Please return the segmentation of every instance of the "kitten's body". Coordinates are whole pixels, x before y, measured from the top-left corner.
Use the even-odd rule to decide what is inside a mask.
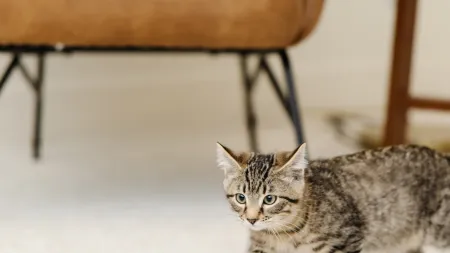
[[[242,208],[232,207],[242,219],[248,219],[249,208],[253,208],[250,201],[271,194],[279,196],[287,195],[293,201],[287,202],[279,201],[271,206],[262,204],[259,212],[260,224],[248,225],[252,228],[250,252],[278,253],[315,252],[329,253],[334,252],[397,252],[401,253],[420,252],[424,245],[431,245],[438,248],[450,248],[450,158],[428,148],[409,145],[366,151],[330,159],[311,161],[308,166],[304,166],[304,152],[299,154],[298,150],[288,155],[284,154],[262,155],[251,154],[236,156],[241,169],[233,172],[228,171],[224,184],[232,206],[236,204],[230,196],[245,189],[248,200]],[[249,183],[260,185],[262,189],[251,188]],[[265,159],[266,165],[260,161],[255,164],[262,157],[273,159]],[[266,177],[260,176],[268,173]]]

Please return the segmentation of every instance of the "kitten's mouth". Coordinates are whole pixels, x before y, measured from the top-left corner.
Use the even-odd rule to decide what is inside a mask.
[[[260,231],[270,229],[266,226],[268,225],[259,221],[253,224],[247,223],[249,222],[244,222],[244,226],[245,226],[251,230],[256,231]]]
[[[260,231],[268,228],[266,228],[266,227],[261,224],[253,224],[255,225],[246,224],[246,226],[250,229],[254,231]]]

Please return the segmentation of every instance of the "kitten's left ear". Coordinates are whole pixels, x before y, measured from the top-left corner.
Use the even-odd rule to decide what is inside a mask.
[[[280,172],[287,169],[295,171],[297,170],[300,171],[306,169],[308,165],[307,156],[306,143],[304,143],[292,152],[288,152],[282,153],[277,154],[276,161],[276,162],[279,167],[273,172]]]
[[[248,161],[251,155],[250,153],[237,153],[217,142],[216,153],[217,151],[217,164],[219,168],[223,170],[226,174],[241,171],[245,168],[245,165]]]

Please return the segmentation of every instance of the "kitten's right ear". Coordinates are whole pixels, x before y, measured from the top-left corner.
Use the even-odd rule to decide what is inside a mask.
[[[242,153],[243,154],[237,154],[230,149],[226,147],[218,142],[217,141],[216,149],[217,155],[216,160],[217,158],[217,166],[225,172],[225,174],[236,172],[242,170],[243,170],[245,164],[247,159],[248,158],[246,154]]]

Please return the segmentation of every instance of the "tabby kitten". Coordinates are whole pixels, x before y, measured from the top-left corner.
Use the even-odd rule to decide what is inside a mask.
[[[388,252],[399,253],[422,252],[424,246],[431,246],[438,249],[450,248],[450,157],[425,147],[410,145],[404,145],[364,151],[353,154],[326,159],[307,162],[305,143],[294,151],[267,154],[247,153],[238,153],[218,144],[217,149],[218,166],[225,172],[224,187],[231,207],[242,221],[251,230],[251,244],[249,253],[273,253],[318,252],[325,253]]]

